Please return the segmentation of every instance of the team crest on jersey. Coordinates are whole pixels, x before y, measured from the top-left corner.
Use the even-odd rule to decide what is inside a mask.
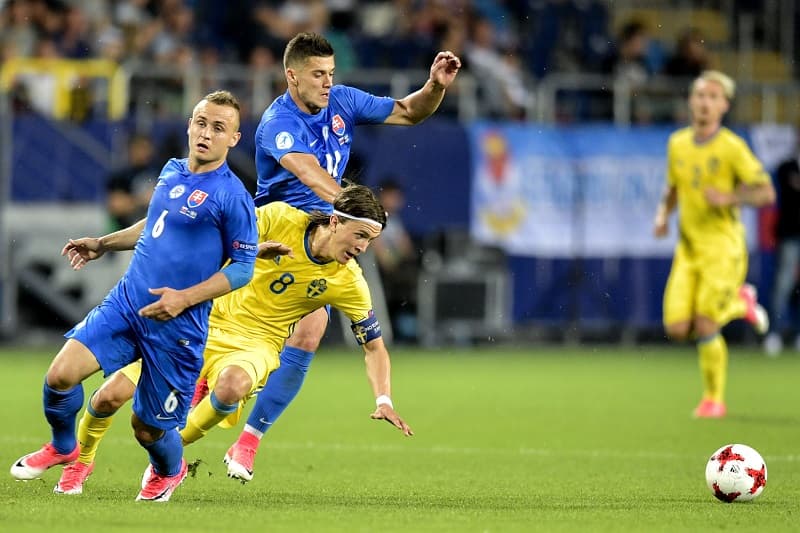
[[[182,184],[180,184],[175,186],[170,190],[169,194],[169,198],[172,199],[176,199],[183,195],[185,192],[185,186]]]
[[[345,133],[345,122],[338,113],[332,117],[331,126],[333,131],[336,135],[341,136]]]
[[[203,204],[207,197],[208,197],[208,193],[198,189],[195,189],[187,199],[187,203],[188,207],[193,209],[198,207]]]
[[[317,279],[310,282],[307,288],[307,298],[314,298],[319,296],[323,294],[327,289],[327,279]]]
[[[719,158],[713,156],[707,160],[707,169],[709,174],[716,174],[718,171],[720,166],[720,162]]]

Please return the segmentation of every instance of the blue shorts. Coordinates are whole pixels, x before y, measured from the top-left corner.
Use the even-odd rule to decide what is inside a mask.
[[[203,364],[202,353],[203,346],[194,345],[190,348],[183,348],[176,342],[174,346],[166,344],[163,339],[168,337],[168,322],[157,322],[140,316],[112,293],[99,305],[90,311],[86,318],[65,334],[65,338],[78,340],[92,352],[106,376],[142,358],[142,374],[134,396],[133,411],[141,421],[152,427],[167,430],[184,426],[197,379]]]

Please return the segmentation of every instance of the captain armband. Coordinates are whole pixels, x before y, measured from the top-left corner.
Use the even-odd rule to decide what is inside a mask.
[[[366,318],[356,323],[351,324],[351,329],[359,345],[363,345],[374,339],[381,337],[381,330],[379,322],[372,311],[370,311],[369,316]]]

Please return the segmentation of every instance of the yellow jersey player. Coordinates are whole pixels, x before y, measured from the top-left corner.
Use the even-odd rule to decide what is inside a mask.
[[[279,365],[279,353],[298,320],[318,308],[333,305],[351,319],[354,335],[366,354],[367,374],[377,403],[371,418],[386,420],[410,437],[412,430],[394,410],[391,400],[390,359],[380,332],[380,326],[373,313],[369,288],[355,260],[381,232],[386,223],[385,211],[369,188],[352,184],[336,195],[332,215],[316,211],[310,214],[278,201],[256,209],[259,238],[262,242],[252,281],[240,289],[240,297],[214,299],[201,377],[207,379],[210,393],[197,403],[180,433],[184,443],[193,443],[218,423],[226,428],[236,424],[243,404]],[[79,459],[65,468],[54,492],[80,495],[85,480],[92,471],[99,441],[110,426],[111,417],[134,393],[139,367],[132,365],[110,377],[92,397],[77,431],[82,448]],[[263,433],[257,429],[262,419],[257,400],[250,418],[256,421],[246,427],[246,435],[256,441],[244,447],[237,442],[225,455],[229,476],[245,481],[252,479],[255,450]],[[80,257],[72,265],[83,266]],[[145,479],[152,474],[148,467]]]
[[[727,373],[728,350],[720,329],[732,319],[742,318],[753,324],[757,332],[764,334],[768,327],[767,314],[757,302],[754,287],[745,283],[748,259],[744,227],[740,220],[740,205],[759,207],[774,202],[775,193],[769,176],[743,140],[721,124],[735,91],[735,84],[729,77],[719,71],[705,71],[691,84],[689,99],[691,125],[672,134],[667,147],[667,185],[655,215],[654,232],[657,237],[667,236],[669,215],[679,206],[679,237],[663,299],[663,319],[667,335],[674,340],[696,340],[704,391],[701,402],[694,411],[694,417],[719,418],[726,415],[724,396]]]

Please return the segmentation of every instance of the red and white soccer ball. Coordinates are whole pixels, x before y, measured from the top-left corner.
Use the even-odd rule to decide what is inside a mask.
[[[763,492],[767,479],[767,469],[764,461],[760,454],[751,447],[741,444],[729,444],[720,448],[712,454],[708,461],[705,474],[708,487],[716,498],[727,503],[753,500]]]

